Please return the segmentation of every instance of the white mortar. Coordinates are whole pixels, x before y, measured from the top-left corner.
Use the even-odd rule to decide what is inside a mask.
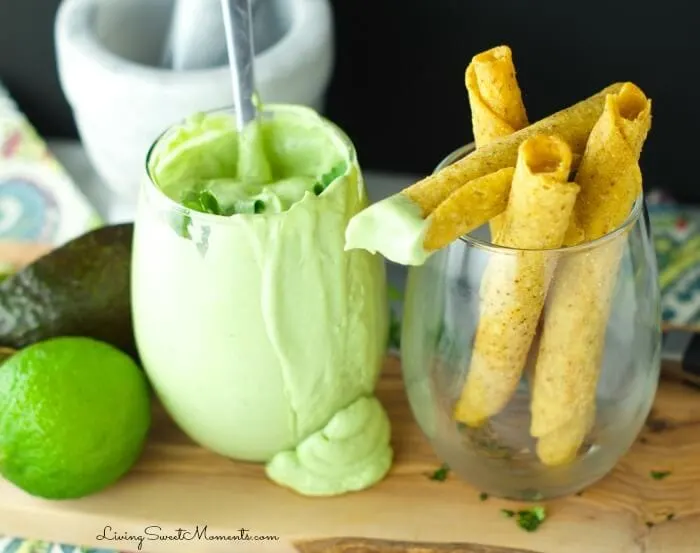
[[[56,19],[56,45],[60,80],[65,94],[72,107],[79,132],[87,153],[99,174],[107,185],[130,202],[134,202],[139,183],[143,177],[146,152],[153,141],[165,128],[193,112],[223,107],[232,104],[230,76],[227,66],[189,71],[174,71],[157,67],[162,57],[173,0],[63,0]],[[304,103],[322,112],[325,93],[332,70],[334,53],[331,10],[328,0],[260,0],[274,4],[276,22],[287,29],[283,36],[256,56],[255,72],[258,90],[264,103]]]

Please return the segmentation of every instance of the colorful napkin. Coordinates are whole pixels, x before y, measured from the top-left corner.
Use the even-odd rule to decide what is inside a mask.
[[[26,540],[18,538],[0,537],[0,553],[120,553],[112,550],[103,549],[85,548],[77,546],[59,544],[44,542],[36,540]]]
[[[662,317],[666,325],[676,327],[687,327],[700,332],[700,208],[680,205],[670,201],[650,202],[649,208],[652,230],[659,268],[659,279],[662,296]]]
[[[0,262],[5,270],[12,270],[18,251],[30,249],[28,242],[48,248],[57,246],[102,224],[101,219],[79,190],[68,174],[52,155],[43,141],[0,83]]]

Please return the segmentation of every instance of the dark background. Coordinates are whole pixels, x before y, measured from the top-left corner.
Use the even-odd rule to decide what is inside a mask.
[[[531,122],[586,97],[615,81],[632,80],[653,99],[654,125],[642,157],[646,188],[663,187],[685,201],[700,203],[700,181],[697,168],[700,121],[700,4],[693,0],[499,0],[333,0],[336,22],[336,71],[330,90],[328,116],[344,127],[356,145],[364,168],[423,173],[429,172],[446,153],[471,139],[469,112],[463,81],[464,68],[475,53],[501,43],[511,45]],[[75,136],[75,127],[57,80],[53,47],[53,20],[59,0],[0,0],[0,77],[43,136]]]

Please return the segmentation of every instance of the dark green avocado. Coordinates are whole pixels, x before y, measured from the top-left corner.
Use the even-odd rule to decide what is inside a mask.
[[[0,281],[0,347],[19,349],[40,341],[59,336],[78,336],[89,337],[109,343],[138,360],[132,325],[130,302],[130,270],[133,223],[102,227],[78,237],[37,260],[17,273]]]

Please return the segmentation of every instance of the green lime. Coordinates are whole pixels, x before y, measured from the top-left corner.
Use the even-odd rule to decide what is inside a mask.
[[[13,355],[0,366],[0,474],[29,494],[51,499],[77,498],[99,491],[117,480],[129,470],[141,453],[150,424],[150,393],[145,375],[130,357],[109,345],[89,338],[68,337],[53,339],[34,344]]]

